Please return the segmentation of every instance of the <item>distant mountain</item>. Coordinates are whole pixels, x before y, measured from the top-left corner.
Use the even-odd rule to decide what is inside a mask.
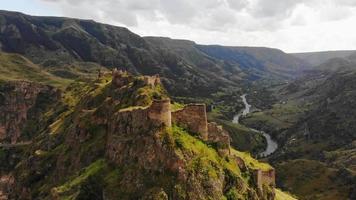
[[[240,74],[242,78],[246,78],[252,80],[263,78],[272,78],[271,76],[278,79],[287,79],[295,77],[308,66],[304,61],[289,55],[280,50],[276,49],[261,47],[234,47],[214,45],[200,45],[191,41],[183,40],[176,40],[168,38],[156,37],[145,37],[145,39],[154,45],[160,48],[173,51],[182,57],[190,63],[199,67],[207,68],[210,70],[214,71],[214,63],[224,67],[224,70],[232,72],[234,74]]]
[[[237,64],[240,68],[248,73],[261,77],[272,76],[276,78],[280,77],[289,78],[294,78],[301,74],[302,71],[308,69],[309,65],[301,59],[295,57],[285,53],[279,49],[275,49],[263,47],[233,47],[214,45],[199,45],[198,48],[202,51],[209,55],[215,58],[223,60],[232,64]]]
[[[198,45],[191,41],[179,40],[173,40],[168,38],[146,37],[141,37],[125,28],[98,23],[91,20],[84,20],[56,17],[43,17],[31,16],[16,12],[0,11],[0,47],[2,51],[24,55],[33,62],[45,68],[57,68],[63,75],[63,66],[68,66],[75,62],[88,63],[95,63],[109,68],[118,67],[137,74],[160,74],[166,87],[173,95],[184,96],[208,96],[229,87],[241,87],[240,80],[257,80],[272,76],[279,79],[293,78],[296,72],[304,68],[306,64],[300,60],[279,50],[264,48],[248,48]]]
[[[341,70],[352,70],[356,69],[356,52],[344,57],[339,57],[331,58],[327,60],[319,65],[312,68],[312,70],[332,71],[335,72]]]
[[[219,86],[233,85],[234,83],[224,77],[220,72],[219,76],[209,71],[190,66],[181,58],[172,52],[167,51],[163,52],[154,48],[141,37],[131,32],[127,28],[118,27],[97,23],[93,21],[53,17],[35,17],[13,12],[0,11],[0,45],[2,50],[8,52],[22,54],[37,64],[42,65],[45,69],[52,68],[56,68],[60,69],[75,62],[94,62],[109,68],[118,67],[139,74],[160,74],[165,77],[164,81],[170,90],[175,95],[187,95],[195,92],[202,96],[205,96],[218,90]]]
[[[304,60],[310,64],[310,65],[317,66],[325,62],[330,59],[337,58],[345,58],[351,55],[356,53],[356,51],[354,50],[347,50],[343,51],[333,51],[315,52],[298,53],[294,53],[290,54],[292,55],[299,58]]]

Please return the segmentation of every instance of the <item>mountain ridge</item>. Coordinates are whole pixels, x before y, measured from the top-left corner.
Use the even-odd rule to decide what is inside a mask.
[[[265,67],[264,57],[257,58],[250,52],[243,52],[249,57],[256,60],[243,67],[245,71],[241,70],[240,62],[229,63],[219,59],[214,55],[208,55],[199,49],[194,42],[194,48],[188,48],[186,43],[193,44],[185,40],[176,40],[164,38],[154,40],[150,37],[141,37],[125,28],[99,23],[89,20],[55,17],[37,17],[6,11],[2,11],[0,15],[0,25],[1,29],[0,36],[1,49],[6,52],[19,53],[30,59],[35,63],[45,67],[54,66],[59,68],[63,65],[67,65],[75,61],[94,62],[109,68],[118,67],[135,73],[151,75],[158,73],[164,78],[165,85],[170,92],[187,95],[191,91],[196,91],[204,96],[212,92],[208,88],[214,91],[220,90],[215,84],[236,86],[236,82],[247,76],[257,79],[265,78],[270,74],[278,75],[282,74],[281,79],[290,78],[294,71],[289,71],[289,63],[269,61]],[[291,60],[302,68],[304,63],[281,51],[279,56]],[[169,45],[173,40],[184,47],[183,52],[177,52],[175,48]],[[203,58],[198,64],[187,52],[194,52],[195,57]],[[208,71],[211,69],[219,72],[220,77]],[[167,48],[163,52],[160,48],[163,42]],[[274,49],[262,48],[267,54]],[[180,90],[173,85],[180,85]],[[195,77],[194,81],[188,77]],[[201,87],[199,91],[195,86]],[[217,83],[209,83],[213,80]],[[275,73],[275,69],[280,72]],[[183,85],[187,87],[185,91]],[[208,66],[205,70],[204,65]]]
[[[336,58],[345,58],[351,55],[356,53],[356,50],[336,50],[334,51],[328,51],[310,52],[290,53],[291,55],[295,56],[304,60],[310,64],[314,66],[317,66],[322,64],[331,59]]]

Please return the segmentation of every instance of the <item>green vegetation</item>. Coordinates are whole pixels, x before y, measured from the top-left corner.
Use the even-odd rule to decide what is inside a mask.
[[[106,162],[104,161],[106,160],[99,160],[93,163],[89,166],[83,169],[83,172],[76,176],[72,179],[67,182],[61,186],[54,188],[54,190],[56,193],[61,194],[69,191],[75,189],[73,188],[77,187],[90,177],[98,173],[108,167]]]
[[[281,189],[275,189],[276,195],[275,200],[296,200],[298,199],[289,194],[280,190]]]
[[[180,155],[182,159],[186,159],[189,155],[193,155],[192,159],[187,161],[189,161],[187,167],[194,172],[203,173],[206,178],[211,179],[218,178],[220,174],[224,173],[227,177],[234,177],[235,181],[237,180],[244,181],[243,184],[249,185],[251,177],[244,172],[241,172],[239,168],[232,157],[224,158],[218,155],[217,151],[212,147],[206,144],[199,139],[191,135],[183,129],[174,125],[172,128],[168,129],[168,133],[173,139],[178,155]],[[236,150],[231,148],[230,151],[232,156],[236,156],[241,158],[245,161],[246,167],[250,170],[258,169],[265,170],[269,170],[273,168],[269,164],[260,162],[251,157],[250,153],[236,151]],[[227,199],[242,199],[247,198],[242,195],[241,191],[231,189],[224,194]],[[282,194],[289,197],[289,195],[280,192],[279,196]]]
[[[280,178],[281,187],[289,190],[298,196],[303,197],[303,199],[321,199],[326,200],[343,199],[347,199],[349,194],[348,191],[352,185],[343,185],[341,179],[344,177],[339,177],[337,170],[329,167],[323,163],[317,161],[304,159],[294,160],[286,161],[276,165],[277,174]]]
[[[247,117],[243,119],[243,123],[250,126],[261,127],[266,129],[275,131],[288,128],[295,124],[299,119],[307,110],[305,106],[297,104],[296,102],[289,101],[281,104],[274,104],[272,108],[263,111],[251,113]]]
[[[76,200],[85,199],[92,199],[94,198],[98,200],[102,198],[104,189],[108,195],[118,195],[119,191],[117,187],[118,187],[121,176],[122,173],[120,169],[112,166],[103,159],[99,159],[88,166],[84,168],[78,173],[74,175],[66,182],[62,185],[56,187],[52,189],[53,195],[59,196],[62,200],[71,199],[78,199]]]
[[[53,108],[44,113],[43,126],[33,139],[33,145],[26,150],[26,157],[34,158],[17,163],[16,172],[19,177],[18,180],[31,188],[31,196],[38,199],[56,197],[60,199],[86,199],[94,198],[100,200],[104,194],[110,199],[136,199],[143,196],[150,197],[162,197],[174,194],[182,198],[187,195],[189,184],[203,184],[201,195],[206,196],[214,195],[213,199],[246,199],[257,195],[253,184],[250,170],[258,168],[265,170],[270,169],[269,165],[256,161],[247,153],[238,152],[232,149],[233,155],[238,156],[245,160],[248,169],[240,170],[233,156],[220,156],[217,150],[218,147],[204,142],[180,127],[174,126],[164,131],[158,128],[147,127],[157,131],[152,136],[143,134],[148,129],[127,124],[117,125],[124,130],[139,128],[143,135],[133,135],[124,139],[120,144],[130,151],[129,155],[119,155],[126,161],[119,165],[114,160],[106,161],[108,133],[112,125],[108,122],[115,113],[146,107],[155,99],[167,98],[167,94],[160,84],[154,87],[143,84],[142,77],[129,77],[128,84],[119,88],[112,84],[109,75],[96,80],[79,79],[70,84],[64,92],[63,99]],[[181,171],[171,170],[171,163],[165,163],[164,156],[180,159],[178,163],[186,173],[193,176],[192,180],[182,180],[179,176]],[[152,151],[152,156],[145,163],[137,162],[143,150]],[[180,109],[184,105],[175,103],[173,107]],[[142,142],[148,145],[136,145]],[[212,188],[206,191],[205,187]],[[31,168],[26,167],[31,163]],[[225,192],[221,192],[223,186]],[[1,152],[0,158],[4,157]]]
[[[251,169],[260,169],[266,171],[272,169],[272,167],[267,163],[260,162],[255,159],[251,157],[250,153],[246,152],[242,152],[231,149],[232,156],[233,155],[235,155],[243,159],[244,160],[246,165]]]
[[[174,111],[180,110],[184,108],[185,105],[181,103],[175,102],[172,104],[171,105],[171,110]]]
[[[218,176],[216,170],[219,170],[227,169],[232,172],[236,175],[240,174],[240,171],[237,165],[231,160],[227,160],[218,155],[217,151],[200,140],[192,136],[182,128],[174,126],[167,131],[172,134],[173,138],[174,138],[175,144],[179,149],[178,153],[183,159],[185,154],[191,155],[195,155],[193,160],[191,160],[189,166],[196,170],[206,170],[209,175],[214,177]],[[220,169],[215,168],[219,166]]]
[[[42,83],[54,86],[61,88],[65,88],[71,81],[70,79],[66,79],[55,76],[47,72],[24,57],[20,55],[16,54],[11,54],[0,52],[0,81],[26,80],[31,81]]]

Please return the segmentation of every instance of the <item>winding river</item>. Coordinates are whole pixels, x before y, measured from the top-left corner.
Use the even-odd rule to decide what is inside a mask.
[[[273,153],[273,152],[277,150],[278,146],[277,142],[276,142],[272,139],[270,135],[263,131],[250,128],[250,130],[260,133],[264,136],[267,142],[267,146],[265,150],[262,152],[260,154],[261,157],[266,157]],[[242,116],[246,116],[249,112],[250,114],[251,105],[249,104],[248,103],[246,98],[247,94],[240,95],[245,107],[243,111],[235,115],[232,122],[238,124],[241,117]]]

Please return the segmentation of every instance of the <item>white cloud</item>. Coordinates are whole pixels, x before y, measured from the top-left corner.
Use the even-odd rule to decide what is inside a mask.
[[[227,0],[227,3],[229,7],[237,11],[240,11],[247,7],[250,3],[248,0]]]
[[[83,18],[90,18],[101,22],[126,26],[135,32],[144,35],[155,35],[194,40],[199,43],[233,45],[266,46],[280,48],[287,51],[305,51],[339,49],[353,49],[356,42],[356,38],[352,37],[356,34],[356,29],[352,27],[356,22],[356,0],[350,0],[107,0],[103,1],[93,0],[36,0],[50,6],[60,8],[64,16]]]

